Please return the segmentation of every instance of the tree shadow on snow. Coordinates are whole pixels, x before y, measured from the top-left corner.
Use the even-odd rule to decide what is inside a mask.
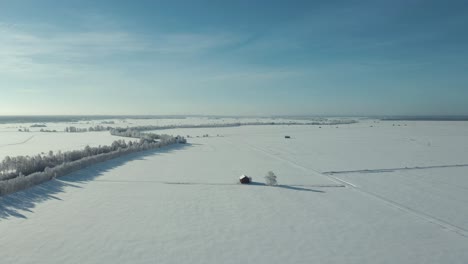
[[[300,191],[304,191],[320,193],[325,193],[325,192],[321,190],[317,190],[313,189],[299,187],[295,186],[285,185],[280,185],[270,186],[265,184],[265,183],[256,182],[252,182],[246,185],[261,186],[267,186],[271,187],[287,189],[291,190]]]
[[[60,180],[68,182],[79,183],[86,183],[92,181],[96,178],[115,168],[125,165],[126,163],[138,160],[146,160],[146,157],[148,157],[168,153],[192,146],[192,144],[187,143],[185,144],[177,144],[157,149],[134,153],[114,159],[101,163],[92,166],[82,170],[77,171],[65,176],[61,177],[60,176]]]
[[[45,201],[53,199],[58,200],[62,200],[54,195],[64,191],[65,187],[69,187],[82,188],[76,185],[70,184],[57,180],[52,180],[41,184],[40,184],[29,189],[17,192],[6,196],[0,197],[0,219],[4,218],[8,218],[9,216],[21,218],[25,218],[27,217],[20,212],[23,211],[32,212],[31,209],[35,207],[35,204]]]
[[[62,200],[55,195],[64,192],[67,187],[78,188],[82,187],[72,183],[87,183],[100,176],[106,172],[113,169],[124,165],[129,162],[137,160],[145,160],[145,157],[153,156],[179,150],[185,148],[192,146],[188,144],[178,144],[157,149],[134,153],[93,165],[89,167],[71,173],[71,174],[40,184],[28,189],[4,196],[0,196],[0,219],[6,219],[10,217],[23,218],[28,218],[21,212],[33,212],[32,209],[39,203],[49,200]]]

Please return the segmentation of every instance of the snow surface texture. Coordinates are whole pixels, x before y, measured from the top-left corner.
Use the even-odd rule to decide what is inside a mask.
[[[379,122],[368,121],[339,127],[319,127],[286,126],[195,129],[164,131],[169,134],[210,135],[209,137],[190,138],[188,144],[161,150],[134,154],[97,165],[18,193],[0,198],[0,263],[468,263],[468,212],[465,208],[468,201],[468,122]],[[274,189],[254,180],[263,177],[269,169],[279,176],[280,184]],[[252,175],[254,182],[248,185],[238,184],[240,174]],[[283,135],[291,135],[292,139],[285,139]]]

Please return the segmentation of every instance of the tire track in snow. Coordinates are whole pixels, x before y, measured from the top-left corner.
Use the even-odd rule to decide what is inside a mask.
[[[440,227],[444,229],[455,233],[468,239],[468,230],[450,223],[446,221],[420,211],[414,209],[392,200],[370,191],[364,190],[358,187],[352,188],[361,193],[383,202],[390,206],[398,209],[407,213],[415,216],[423,220],[433,224]]]
[[[350,186],[354,188],[356,188],[358,187],[354,184],[344,180],[337,178],[338,177],[328,176],[336,180],[345,184],[346,185]]]
[[[435,217],[420,211],[416,210],[394,201],[372,192],[364,190],[356,185],[347,181],[341,179],[337,177],[331,176],[331,174],[325,174],[319,171],[309,168],[303,166],[284,158],[280,157],[269,152],[263,149],[252,145],[243,141],[244,144],[251,149],[265,154],[276,159],[281,161],[286,162],[297,168],[301,169],[305,171],[311,171],[318,175],[320,175],[338,183],[343,183],[347,186],[363,194],[383,202],[389,206],[393,207],[412,215],[437,226],[443,229],[447,230],[464,237],[468,239],[468,230],[450,223],[444,220]],[[235,145],[233,142],[228,140],[224,138],[228,143]]]
[[[143,180],[93,180],[93,182],[110,183],[153,183],[157,184],[178,185],[202,185],[211,186],[209,185],[216,186],[228,186],[237,185],[241,186],[242,184],[237,182],[231,183],[220,183],[198,182],[173,182],[165,181]],[[301,187],[324,188],[338,188],[347,187],[343,184],[312,184],[308,185],[300,184],[289,184],[287,185],[276,185],[279,187]],[[268,186],[263,183],[253,182],[250,186]],[[277,186],[272,186],[275,187]]]
[[[324,172],[322,173],[328,175],[341,174],[362,173],[389,173],[398,171],[415,170],[435,169],[442,168],[449,168],[464,167],[468,167],[468,164],[456,164],[452,165],[440,165],[426,166],[408,167],[400,168],[378,169],[367,169],[361,170],[339,171],[332,171]]]
[[[409,207],[405,205],[392,200],[378,194],[361,188],[351,183],[341,179],[337,177],[330,176],[337,180],[342,182],[351,187],[355,190],[374,199],[379,200],[383,202],[389,206],[398,209],[421,219],[437,226],[443,229],[450,231],[466,238],[468,238],[468,231],[462,227],[458,226],[436,217]]]
[[[26,143],[31,140],[31,139],[35,137],[34,135],[32,136],[31,136],[25,140],[21,142],[8,144],[2,145],[0,145],[0,148],[3,147],[18,145],[21,145]]]

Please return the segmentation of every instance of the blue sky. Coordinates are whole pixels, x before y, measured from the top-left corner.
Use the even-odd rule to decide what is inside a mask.
[[[181,1],[104,1],[0,0],[0,115],[30,114],[168,114],[269,115],[468,115],[468,5],[466,1]]]

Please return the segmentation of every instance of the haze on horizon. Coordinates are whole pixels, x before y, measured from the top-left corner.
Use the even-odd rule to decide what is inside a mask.
[[[83,115],[87,114],[134,115],[210,114],[215,115],[468,115],[468,64],[468,33],[468,3],[464,1],[254,1],[115,1],[70,0],[66,1],[5,0],[0,2],[0,115]]]

